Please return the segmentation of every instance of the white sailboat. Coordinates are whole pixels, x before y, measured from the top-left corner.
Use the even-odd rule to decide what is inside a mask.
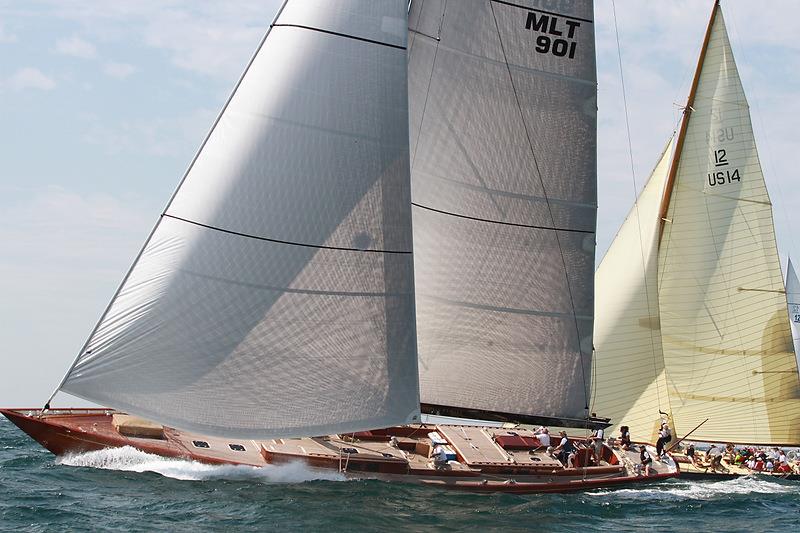
[[[790,259],[788,259],[786,278],[786,292],[791,329],[795,354],[797,361],[798,368],[800,368],[800,281]]]
[[[541,9],[537,0],[412,1],[400,0],[289,0],[284,4],[134,264],[58,389],[115,409],[110,411],[4,410],[5,415],[55,453],[128,445],[150,452],[210,462],[264,464],[294,460],[355,475],[377,475],[457,488],[517,492],[560,491],[639,481],[627,452],[605,446],[581,447],[566,466],[555,460],[532,431],[482,426],[419,425],[421,412],[494,420],[599,428],[607,424],[589,416],[596,194],[596,78],[592,1],[568,2],[562,13]],[[662,464],[650,479],[675,475],[675,465]]]
[[[786,319],[786,302],[770,202],[756,148],[749,111],[718,1],[714,6],[680,128],[675,138],[669,142],[638,200],[598,268],[595,331],[594,408],[613,418],[615,426],[628,425],[634,440],[654,442],[663,417],[671,421],[674,437],[688,435],[695,441],[772,445],[797,445],[800,441],[800,388],[789,323]]]

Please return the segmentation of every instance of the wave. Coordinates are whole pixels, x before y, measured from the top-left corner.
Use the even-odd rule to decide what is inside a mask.
[[[642,486],[638,488],[594,491],[587,495],[608,497],[609,495],[640,500],[710,500],[720,497],[729,497],[739,495],[773,494],[777,492],[786,495],[793,494],[800,495],[800,485],[795,482],[780,481],[776,479],[766,479],[754,476],[749,476],[721,481],[688,481],[684,479],[677,479],[657,484]]]
[[[301,463],[292,463],[284,465],[266,465],[261,467],[242,465],[211,465],[189,460],[169,458],[147,453],[129,446],[118,448],[112,448],[76,454],[69,454],[55,459],[58,464],[76,467],[83,467],[141,473],[152,472],[174,479],[190,481],[201,481],[213,479],[244,480],[258,480],[270,483],[298,483],[317,480],[340,481],[346,480],[345,476],[339,473],[312,469]]]

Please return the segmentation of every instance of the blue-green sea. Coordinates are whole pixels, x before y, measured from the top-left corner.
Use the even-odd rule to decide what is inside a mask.
[[[110,450],[57,459],[4,419],[0,419],[0,531],[322,531],[492,531],[607,532],[656,530],[667,532],[724,532],[800,531],[800,483],[745,478],[720,482],[690,482],[678,479],[634,489],[603,490],[569,495],[478,495],[376,481],[346,481],[335,474],[321,476],[297,465],[264,469],[204,465],[188,461],[164,459],[129,449]]]

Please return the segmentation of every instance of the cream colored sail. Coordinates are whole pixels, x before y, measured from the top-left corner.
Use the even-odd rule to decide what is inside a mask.
[[[765,443],[800,443],[800,389],[790,330],[786,315],[786,300],[776,244],[771,207],[754,140],[748,106],[734,60],[722,15],[717,5],[704,58],[681,153],[676,154],[678,164],[659,250],[658,285],[663,354],[673,420],[679,436],[709,418],[691,437],[696,440]]]
[[[615,432],[620,425],[630,426],[633,440],[654,442],[659,428],[659,411],[668,412],[669,406],[664,370],[659,319],[657,281],[657,263],[659,228],[657,213],[661,202],[671,159],[674,142],[671,138],[651,175],[636,204],[628,215],[597,270],[595,278],[595,342],[592,410],[610,418],[615,425],[610,429]]]

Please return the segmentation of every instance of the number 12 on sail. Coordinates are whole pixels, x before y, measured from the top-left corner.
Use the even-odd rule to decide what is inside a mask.
[[[727,167],[729,164],[727,157],[727,153],[725,149],[719,149],[713,151],[714,161],[714,166],[718,169],[707,173],[707,177],[709,186],[723,185],[731,183],[735,181],[740,182],[741,178],[738,168],[730,169],[720,169],[722,167]]]

